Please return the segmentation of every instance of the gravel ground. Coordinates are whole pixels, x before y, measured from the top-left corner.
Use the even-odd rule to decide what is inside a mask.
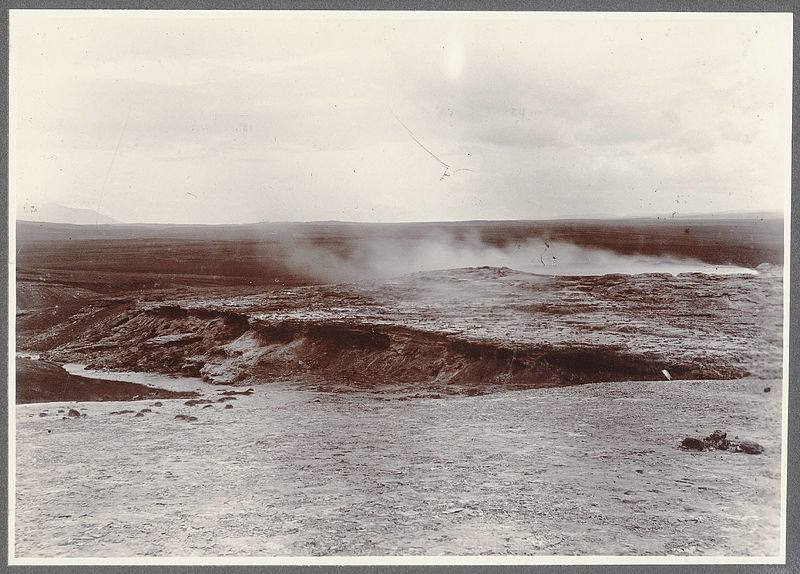
[[[780,550],[781,432],[781,381],[745,379],[736,381],[676,381],[608,383],[496,393],[485,396],[408,399],[398,395],[336,394],[303,390],[299,381],[261,385],[251,394],[220,403],[222,388],[208,385],[203,392],[212,403],[189,406],[182,400],[87,403],[52,403],[16,406],[16,522],[14,550],[17,557],[532,555],[776,556]],[[764,454],[683,451],[678,447],[685,436],[706,436],[716,429],[764,445]],[[63,418],[71,407],[88,416]],[[174,418],[180,414],[198,417],[194,422]],[[111,415],[117,410],[151,411]]]

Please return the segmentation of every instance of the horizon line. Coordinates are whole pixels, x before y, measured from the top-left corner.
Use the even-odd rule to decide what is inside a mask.
[[[663,220],[717,219],[736,218],[750,218],[785,219],[785,213],[781,210],[732,210],[721,212],[698,212],[679,215],[660,214],[638,215],[587,215],[568,215],[539,218],[497,219],[430,220],[366,221],[329,219],[309,220],[264,220],[252,222],[188,223],[164,222],[131,222],[115,221],[108,223],[78,223],[15,218],[15,222],[42,224],[106,227],[157,226],[197,226],[208,227],[286,224],[338,224],[361,225],[389,225],[434,224],[512,222],[529,223],[555,221],[604,221],[648,219]]]

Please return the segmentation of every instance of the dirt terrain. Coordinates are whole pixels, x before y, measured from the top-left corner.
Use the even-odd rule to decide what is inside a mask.
[[[479,242],[462,228],[425,227],[387,227],[413,263],[399,267],[396,248],[376,258],[377,230],[339,224],[280,227],[211,229],[204,240],[197,228],[18,226],[17,313],[18,398],[45,403],[16,405],[15,553],[19,556],[162,556],[578,554],[775,556],[780,550],[783,275],[774,227],[771,222],[634,224],[599,224],[503,225],[477,224]],[[765,447],[761,455],[719,451],[693,452],[679,448],[685,436],[703,437],[718,429]],[[62,380],[89,381],[107,394],[52,394]],[[272,233],[278,235],[256,250],[251,243]],[[287,237],[297,240],[294,256],[286,255]],[[603,237],[603,250],[579,247]],[[628,269],[600,275],[589,268]],[[460,264],[441,269],[442,255]],[[188,400],[167,393],[198,393]]]
[[[335,393],[301,390],[290,382],[255,387],[255,393],[218,404],[225,387],[209,387],[203,396],[212,402],[188,407],[182,399],[133,403],[57,403],[17,406],[16,551],[18,556],[105,556],[466,555],[599,555],[750,556],[775,555],[779,552],[780,450],[780,381],[742,380],[607,383],[434,399],[388,395],[383,401],[364,393]],[[764,454],[684,451],[678,447],[684,435],[705,435],[717,428],[764,445]],[[56,411],[72,407],[88,417],[63,421]],[[143,417],[110,412],[150,409]],[[175,419],[175,415],[196,415],[196,422]]]

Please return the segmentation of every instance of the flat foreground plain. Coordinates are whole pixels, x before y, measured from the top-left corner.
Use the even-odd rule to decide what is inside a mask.
[[[301,390],[289,383],[257,387],[254,394],[204,409],[176,400],[123,403],[57,403],[17,406],[17,555],[51,557],[133,556],[464,555],[776,555],[779,547],[780,453],[780,387],[773,380],[602,383],[558,388],[500,392],[482,396],[378,401],[370,396]],[[717,428],[759,442],[767,449],[761,456],[723,451],[694,452],[679,450],[681,438]],[[87,418],[62,420],[57,408],[75,408],[88,414]],[[108,414],[125,409],[152,409],[143,417]],[[178,414],[199,416],[192,424],[173,418]],[[217,401],[219,388],[204,394]]]

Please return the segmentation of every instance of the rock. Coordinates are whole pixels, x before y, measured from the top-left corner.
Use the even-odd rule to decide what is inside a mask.
[[[113,415],[126,414],[132,413],[135,411],[131,410],[122,410],[120,411],[114,411],[109,413]]]
[[[80,417],[80,412],[74,409],[69,409],[68,413],[68,417]]]
[[[44,412],[40,412],[39,415],[39,417],[44,417],[48,416],[48,414]]]
[[[704,439],[690,437],[686,437],[681,444],[681,448],[702,451],[718,449],[719,450],[729,450],[733,452],[744,452],[750,454],[761,454],[764,450],[762,446],[756,443],[749,441],[739,441],[737,435],[736,440],[729,441],[726,433],[720,430],[716,430]]]
[[[136,417],[142,417],[146,416],[141,412],[139,412],[134,415]]]
[[[160,402],[155,402],[152,406],[156,407],[160,407],[164,405]]]
[[[228,396],[217,399],[217,402],[220,403],[227,401],[231,401],[236,400],[238,399],[235,397]]]
[[[225,407],[225,409],[232,409],[233,407],[234,406],[230,404],[226,404]]]
[[[764,448],[760,445],[756,443],[748,441],[740,441],[736,447],[736,452],[740,451],[749,454],[760,454],[764,452]]]
[[[188,363],[181,366],[181,374],[186,377],[201,377],[201,370],[205,363]]]
[[[704,439],[704,442],[707,448],[712,448],[722,450],[727,450],[730,444],[726,437],[728,437],[726,433],[720,430],[715,430],[713,433]]]
[[[187,406],[195,406],[199,404],[208,404],[213,402],[212,400],[204,399],[193,399],[186,401],[184,404]]]
[[[764,392],[767,393],[769,393],[771,391],[771,387],[766,387],[765,389],[764,387]]]
[[[174,416],[175,420],[176,419],[184,420],[188,422],[192,422],[198,420],[197,417],[181,414]]]
[[[152,410],[148,408],[144,408],[139,411],[141,413],[148,413],[152,412]]]
[[[213,405],[209,404],[205,405],[201,408],[205,409],[209,408],[213,408]]]
[[[706,449],[706,443],[701,439],[691,437],[687,437],[682,441],[681,446],[686,449],[702,451]]]

